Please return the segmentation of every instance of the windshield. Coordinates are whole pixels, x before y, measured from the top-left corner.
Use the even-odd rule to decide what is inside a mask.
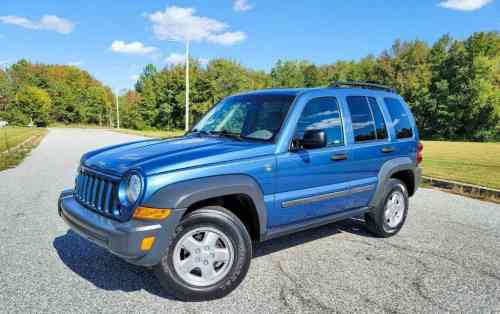
[[[256,140],[269,141],[273,140],[280,129],[289,108],[295,97],[292,95],[243,95],[228,98],[224,100],[212,109],[194,128],[192,132],[198,133],[217,134],[237,137],[241,139],[252,139]]]

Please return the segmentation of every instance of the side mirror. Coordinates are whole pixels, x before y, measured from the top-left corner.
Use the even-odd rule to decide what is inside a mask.
[[[300,144],[302,148],[307,149],[315,149],[322,148],[326,147],[327,143],[327,139],[326,134],[324,130],[309,130],[304,133],[304,137],[300,140]]]

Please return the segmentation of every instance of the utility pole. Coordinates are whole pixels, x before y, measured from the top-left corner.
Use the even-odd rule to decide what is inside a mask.
[[[120,124],[119,109],[119,102],[118,89],[116,89],[116,94],[115,92],[116,100],[116,110],[117,122],[117,126],[118,130],[120,128]]]
[[[189,44],[190,44],[188,39],[186,39],[186,84],[185,107],[185,131],[188,132],[189,130],[189,92],[190,88],[189,83]]]

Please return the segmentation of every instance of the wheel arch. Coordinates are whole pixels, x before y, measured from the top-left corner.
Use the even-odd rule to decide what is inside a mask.
[[[263,193],[258,183],[252,178],[246,175],[223,175],[194,179],[172,184],[164,187],[151,196],[143,205],[150,207],[181,209],[187,209],[186,213],[205,205],[219,205],[226,200],[236,198],[252,203],[244,209],[250,211],[256,211],[248,215],[253,225],[255,217],[259,226],[250,227],[257,229],[259,238],[266,233],[267,219],[267,210],[265,205]]]
[[[370,203],[370,207],[376,207],[380,205],[380,202],[382,202],[386,193],[385,189],[386,183],[388,179],[395,178],[400,180],[404,182],[408,190],[409,196],[413,195],[416,190],[417,186],[417,176],[415,173],[417,167],[414,162],[408,157],[400,157],[388,161],[384,163],[379,172],[378,177],[378,181],[375,193],[373,198]],[[412,184],[406,181],[410,179],[414,181]]]

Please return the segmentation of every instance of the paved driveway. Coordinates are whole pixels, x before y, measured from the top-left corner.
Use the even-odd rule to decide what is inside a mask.
[[[360,313],[500,312],[500,206],[436,191],[423,189],[413,198],[407,224],[399,235],[390,239],[376,239],[367,234],[360,223],[353,220],[326,226],[262,244],[258,247],[247,277],[241,286],[227,298],[205,303],[185,303],[174,300],[168,292],[163,292],[151,272],[128,264],[72,233],[57,215],[56,204],[59,191],[72,186],[79,157],[87,150],[105,145],[133,140],[137,137],[98,130],[52,129],[42,143],[19,167],[0,173],[0,313],[50,312],[67,313],[137,313],[193,313],[206,312],[271,313],[321,312]]]

